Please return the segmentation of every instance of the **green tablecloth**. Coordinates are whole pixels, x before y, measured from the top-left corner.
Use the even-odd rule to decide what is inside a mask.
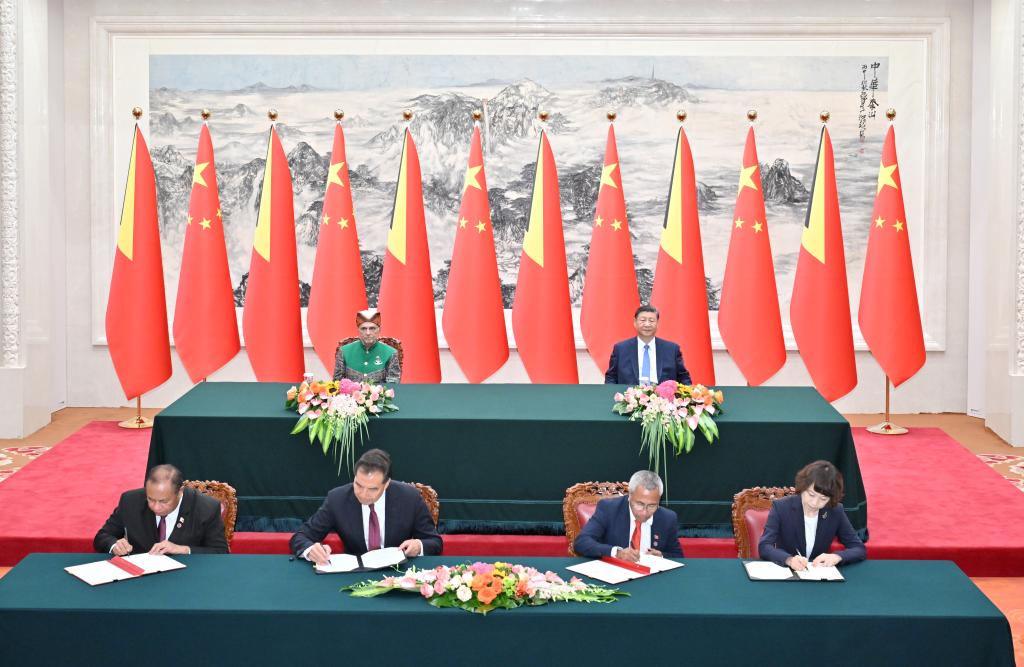
[[[621,585],[631,596],[607,605],[570,603],[497,611],[485,617],[454,609],[436,610],[414,594],[393,593],[373,599],[352,598],[338,589],[369,575],[314,575],[308,564],[281,556],[179,556],[188,569],[92,588],[62,571],[63,566],[96,560],[96,554],[32,554],[0,581],[0,659],[5,665],[96,664],[127,663],[190,665],[408,664],[420,667],[436,664],[609,664],[627,658],[631,664],[772,665],[1013,665],[1011,634],[1006,618],[953,563],[942,561],[869,561],[844,568],[846,583],[749,582],[736,559],[688,559],[684,568]],[[578,560],[537,558],[514,560],[569,576],[562,568]],[[423,566],[466,561],[436,557],[417,560]]]
[[[615,387],[600,385],[402,385],[397,386],[398,412],[371,419],[367,447],[380,447],[392,454],[394,478],[431,484],[440,494],[442,520],[472,530],[475,523],[492,528],[555,525],[561,522],[564,490],[576,482],[626,480],[634,471],[648,467],[647,454],[639,452],[640,426],[610,411]],[[199,384],[156,416],[148,464],[174,463],[191,479],[215,479],[231,483],[239,493],[239,515],[306,518],[320,505],[328,489],[351,480],[344,468],[340,479],[335,464],[309,443],[306,434],[288,435],[298,416],[284,408],[285,383],[206,383]],[[679,514],[681,527],[698,536],[703,528],[729,535],[732,495],[747,486],[792,484],[795,471],[812,460],[825,459],[837,464],[847,481],[845,505],[855,528],[863,532],[868,522],[865,492],[848,422],[812,388],[724,387],[726,413],[718,419],[722,439],[710,447],[700,434],[692,453],[668,461],[669,507]]]

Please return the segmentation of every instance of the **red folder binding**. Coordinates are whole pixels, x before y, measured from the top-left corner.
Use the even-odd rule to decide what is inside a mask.
[[[652,572],[649,567],[636,563],[629,562],[609,556],[602,556],[600,560],[644,575],[648,575]]]
[[[130,574],[134,576],[140,576],[146,573],[144,569],[118,556],[111,558],[109,562]]]

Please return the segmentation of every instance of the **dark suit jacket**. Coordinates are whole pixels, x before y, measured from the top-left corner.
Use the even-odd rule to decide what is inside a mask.
[[[640,369],[638,365],[638,341],[636,337],[614,344],[605,378],[605,384],[618,384],[637,385],[640,381]],[[679,345],[675,343],[655,337],[654,341],[657,365],[657,381],[674,380],[683,384],[691,384],[691,377],[684,364]]]
[[[220,502],[185,486],[183,493],[176,525],[168,527],[167,539],[176,544],[190,547],[193,553],[229,553],[225,537]],[[94,538],[94,549],[99,552],[108,552],[116,541],[124,537],[126,527],[133,554],[147,553],[158,540],[156,516],[148,507],[145,489],[141,488],[124,492],[113,512]]]
[[[336,532],[342,540],[346,553],[361,555],[367,551],[363,530],[361,505],[354,495],[352,483],[331,490],[320,508],[300,528],[290,540],[290,548],[297,555],[301,556],[302,552],[315,543],[320,542],[332,531]],[[387,486],[385,507],[383,547],[396,547],[408,539],[420,539],[423,545],[423,555],[439,555],[442,549],[442,541],[436,530],[426,504],[415,486],[394,480]]]
[[[610,556],[613,546],[625,548],[629,546],[632,532],[630,527],[631,519],[627,495],[616,498],[606,499],[599,502],[593,516],[584,526],[573,544],[577,554],[591,558]],[[660,506],[655,512],[651,528],[651,548],[659,550],[666,557],[683,558],[683,553],[678,538],[678,519],[676,513]]]
[[[813,546],[809,548],[806,542],[801,500],[799,494],[773,501],[758,547],[760,558],[784,565],[787,558],[799,553],[811,560],[821,554],[829,552],[833,539],[837,537],[845,548],[835,553],[842,558],[842,565],[866,559],[866,549],[847,517],[842,504],[832,508],[823,508],[820,512]]]

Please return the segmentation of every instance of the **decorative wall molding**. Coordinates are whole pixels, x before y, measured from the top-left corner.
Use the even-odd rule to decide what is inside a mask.
[[[16,367],[20,361],[19,238],[18,193],[18,84],[19,76],[17,47],[18,31],[18,3],[14,0],[0,0],[0,267],[0,334],[2,338],[0,345],[0,367]]]
[[[1024,0],[1019,1],[1017,7],[1018,29],[1016,43],[1017,47],[1016,60],[1016,75],[1018,91],[1017,108],[1017,182],[1018,186],[1016,214],[1015,257],[1015,282],[1014,295],[1016,319],[1015,324],[1013,367],[1015,374],[1024,375]]]

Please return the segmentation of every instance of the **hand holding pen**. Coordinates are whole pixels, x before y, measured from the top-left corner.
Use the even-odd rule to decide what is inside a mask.
[[[128,532],[126,526],[124,529],[124,537],[116,541],[111,549],[110,553],[116,556],[123,556],[132,552],[133,548],[128,539]]]
[[[795,571],[802,571],[807,569],[809,564],[807,559],[800,553],[798,548],[796,556],[791,556],[786,562],[791,569]]]

